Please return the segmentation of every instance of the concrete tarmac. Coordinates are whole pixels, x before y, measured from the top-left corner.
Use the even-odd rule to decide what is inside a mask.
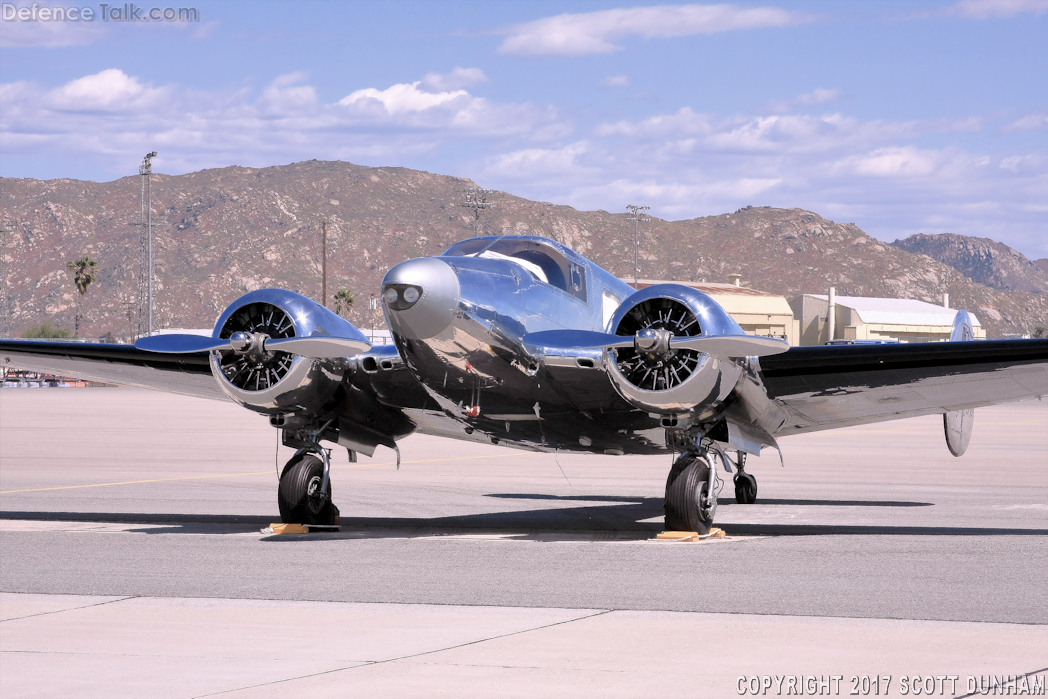
[[[229,403],[125,389],[2,389],[0,398],[0,696],[426,696],[430,695],[739,696],[739,678],[779,676],[764,692],[785,695],[798,676],[841,676],[835,696],[889,674],[888,696],[902,696],[902,676],[958,676],[953,689],[942,679],[935,695],[964,696],[968,676],[1048,674],[1048,403],[1031,402],[978,410],[970,449],[960,460],[947,453],[940,418],[924,418],[783,439],[784,469],[774,451],[748,464],[760,483],[757,504],[737,505],[727,482],[716,517],[729,538],[701,543],[656,542],[668,457],[555,456],[415,435],[402,443],[403,463],[398,472],[391,451],[352,465],[338,453],[332,483],[345,527],[334,535],[264,536],[258,529],[276,519],[276,468],[290,457],[264,419]]]

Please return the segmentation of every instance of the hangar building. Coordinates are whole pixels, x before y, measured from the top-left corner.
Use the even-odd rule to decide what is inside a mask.
[[[803,345],[823,344],[831,340],[886,340],[906,343],[917,342],[936,342],[949,340],[957,310],[948,307],[948,296],[944,296],[944,304],[940,305],[908,299],[836,296],[832,287],[828,295],[805,294],[791,300],[789,304],[799,323],[799,342]],[[986,335],[977,318],[971,314],[976,339],[985,339]]]

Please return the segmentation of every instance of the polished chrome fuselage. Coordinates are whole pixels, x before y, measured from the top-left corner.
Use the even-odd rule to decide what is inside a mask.
[[[448,435],[447,417],[454,421],[453,436],[506,442],[527,448],[579,450],[600,453],[656,453],[666,451],[663,417],[704,408],[691,402],[688,406],[670,391],[663,409],[651,413],[637,409],[628,392],[616,390],[611,372],[617,371],[613,356],[601,350],[560,351],[528,345],[523,339],[528,333],[562,329],[604,331],[613,329],[617,312],[636,291],[585,258],[548,239],[514,236],[482,240],[510,240],[516,245],[531,244],[537,260],[542,253],[556,258],[562,270],[543,260],[547,274],[505,259],[453,254],[407,261],[391,269],[383,281],[383,289],[421,288],[420,300],[409,308],[384,296],[384,312],[403,365],[423,386],[443,415],[416,415],[421,430]],[[712,365],[706,379],[710,402],[722,402],[746,370],[730,360],[706,358]],[[717,321],[723,309],[709,309]]]

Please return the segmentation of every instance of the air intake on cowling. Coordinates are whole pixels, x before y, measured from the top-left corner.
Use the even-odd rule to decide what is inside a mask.
[[[648,352],[634,347],[615,348],[616,362],[625,379],[638,388],[655,391],[667,390],[680,385],[691,376],[699,365],[701,352],[682,348],[670,348],[668,343],[658,342]],[[674,338],[689,337],[699,335],[701,330],[698,320],[688,307],[679,301],[669,298],[650,298],[639,303],[626,312],[615,331],[618,336],[636,336],[638,332],[646,329],[671,333]]]
[[[294,355],[286,352],[270,350],[254,351],[239,353],[232,350],[220,351],[222,371],[227,380],[235,386],[246,391],[264,391],[275,385],[288,374],[295,359]],[[290,338],[295,336],[294,324],[290,316],[278,307],[268,303],[256,302],[247,305],[233,313],[222,327],[219,337],[228,340],[235,332],[262,333],[272,339]]]

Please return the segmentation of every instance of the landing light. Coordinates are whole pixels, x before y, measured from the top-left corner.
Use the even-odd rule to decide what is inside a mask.
[[[392,310],[401,311],[410,308],[418,302],[424,293],[420,286],[395,284],[387,286],[383,294],[383,299],[387,307]]]

